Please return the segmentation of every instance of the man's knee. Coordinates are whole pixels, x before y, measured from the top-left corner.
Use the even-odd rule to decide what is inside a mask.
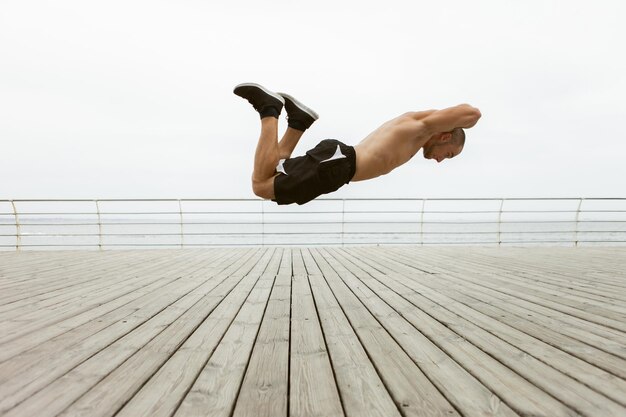
[[[269,178],[271,179],[261,181],[253,179],[252,182],[252,189],[254,194],[259,197],[266,199],[274,199],[273,182],[273,178]]]
[[[264,197],[263,196],[264,188],[261,183],[258,182],[253,180],[252,183],[252,190],[255,195],[259,197],[266,198]]]

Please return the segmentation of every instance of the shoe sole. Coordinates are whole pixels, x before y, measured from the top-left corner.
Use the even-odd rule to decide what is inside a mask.
[[[245,87],[255,87],[260,89],[267,94],[277,99],[278,99],[284,106],[285,102],[284,98],[280,95],[276,93],[271,91],[260,85],[255,83],[244,83],[237,85],[233,90],[233,92],[237,95],[236,91],[238,88]]]
[[[278,92],[277,94],[291,101],[297,107],[301,110],[308,114],[310,116],[315,120],[319,120],[319,115],[313,110],[300,102],[292,96],[285,93]]]

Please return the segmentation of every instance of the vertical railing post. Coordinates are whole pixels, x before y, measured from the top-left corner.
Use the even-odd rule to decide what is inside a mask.
[[[262,231],[261,235],[262,241],[262,246],[266,245],[265,244],[264,240],[265,234],[265,228],[264,209],[264,200],[261,200],[261,221]]]
[[[497,234],[498,246],[501,246],[501,221],[503,206],[504,202],[504,198],[500,200],[502,201],[501,202],[498,215],[498,229]]]
[[[180,229],[180,244],[181,250],[184,246],[184,235],[183,216],[181,200],[179,198],[178,200],[179,211]]]
[[[98,229],[99,231],[98,236],[99,242],[98,247],[99,245],[99,250],[102,250],[102,231],[101,214],[99,208],[99,200],[95,200],[96,209],[97,211]]]
[[[424,212],[426,199],[423,198],[422,200],[422,204],[420,218],[420,244],[422,247],[424,243],[423,238],[424,217]]]
[[[583,198],[580,198],[579,201],[576,213],[575,222],[575,229],[574,242],[576,248],[578,245],[578,237],[579,221],[579,217],[581,209]]]
[[[16,208],[15,203],[12,199],[11,202],[15,219],[16,233],[16,251],[20,251],[21,243],[21,235],[18,212]]]
[[[343,248],[344,244],[344,236],[345,230],[344,232],[345,218],[345,199],[346,198],[342,199],[342,213],[341,232],[341,245]]]

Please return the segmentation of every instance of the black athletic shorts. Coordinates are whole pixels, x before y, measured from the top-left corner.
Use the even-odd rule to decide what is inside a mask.
[[[282,163],[286,175],[281,172],[274,179],[275,202],[280,205],[296,203],[301,204],[307,203],[320,195],[335,191],[352,179],[356,169],[356,154],[354,148],[334,139],[327,139],[322,141],[314,148],[306,152],[304,156],[287,159]]]

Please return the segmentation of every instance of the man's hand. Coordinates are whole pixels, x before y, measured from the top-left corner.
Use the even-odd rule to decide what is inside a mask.
[[[461,104],[456,106],[436,111],[431,114],[422,120],[423,124],[428,131],[432,133],[449,132],[456,128],[465,128],[465,129],[473,127],[481,117],[480,111],[476,108],[468,104]]]

